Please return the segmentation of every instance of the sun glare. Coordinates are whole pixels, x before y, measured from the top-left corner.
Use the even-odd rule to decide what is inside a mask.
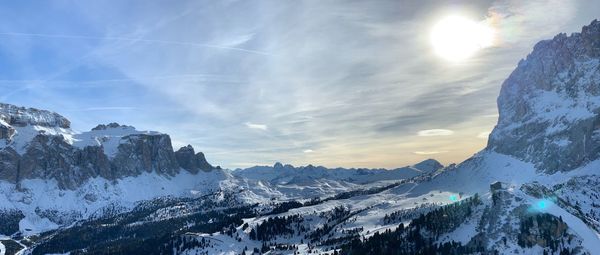
[[[493,41],[494,34],[493,30],[490,26],[459,16],[449,16],[444,18],[435,24],[431,32],[431,42],[436,54],[445,59],[454,62],[458,62],[466,59],[474,55],[479,50],[491,46]]]

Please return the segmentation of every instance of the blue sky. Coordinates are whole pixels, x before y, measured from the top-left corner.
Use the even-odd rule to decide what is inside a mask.
[[[496,98],[502,82],[538,40],[550,38],[558,32],[575,32],[595,18],[600,5],[597,1],[499,1],[152,1],[9,1],[0,6],[0,101],[55,111],[69,118],[75,130],[86,131],[100,123],[117,122],[134,126],[142,130],[155,130],[171,134],[175,148],[188,144],[205,153],[212,163],[234,168],[278,162],[353,167],[396,167],[411,164],[426,158],[436,158],[444,163],[459,162],[481,149],[497,119]],[[499,42],[461,63],[449,63],[434,55],[428,40],[430,28],[441,16],[459,14],[479,21],[492,20],[498,31]]]

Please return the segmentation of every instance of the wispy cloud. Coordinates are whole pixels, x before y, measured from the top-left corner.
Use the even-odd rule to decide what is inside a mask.
[[[418,131],[417,135],[420,136],[448,136],[454,134],[454,131],[446,129],[427,129],[429,130],[424,130]]]
[[[371,2],[324,1],[176,1],[169,5],[157,1],[131,14],[125,2],[88,1],[77,5],[51,1],[36,4],[36,8],[20,8],[39,18],[24,20],[18,11],[5,12],[0,23],[0,52],[7,53],[0,59],[3,75],[0,85],[1,98],[10,103],[54,110],[79,109],[65,113],[82,131],[99,123],[113,121],[168,133],[182,145],[190,143],[216,164],[235,167],[237,162],[276,162],[356,167],[391,167],[413,164],[427,153],[434,153],[443,162],[458,162],[485,146],[485,139],[477,139],[478,132],[491,129],[495,125],[496,100],[501,83],[538,40],[547,38],[560,31],[574,32],[597,16],[600,2],[591,0],[563,1],[556,0],[534,1],[503,0],[493,1],[473,1],[459,5],[472,11],[474,17],[485,17],[499,29],[502,42],[495,47],[486,48],[464,63],[450,66],[432,53],[427,32],[443,14],[456,9],[454,4],[447,5],[436,1],[404,1],[386,0]]]
[[[247,122],[246,121],[245,126],[251,129],[257,129],[262,130],[264,131],[268,129],[268,126],[264,124],[257,124],[249,122]]]
[[[78,110],[81,111],[106,111],[123,110],[131,110],[138,109],[135,107],[117,106],[108,106],[106,107],[91,107],[80,109]]]
[[[585,6],[584,1],[543,0],[533,1],[505,0],[496,0],[489,9],[488,14],[487,21],[497,27],[499,33],[498,38],[502,43],[519,43],[523,44],[534,43],[542,38],[554,36],[556,33],[563,32],[566,26],[577,14],[577,9],[578,5]]]
[[[419,155],[433,155],[438,154],[445,153],[448,151],[417,151],[413,152],[414,154]]]
[[[315,152],[311,149],[307,149],[302,152],[304,153],[311,153]]]
[[[230,46],[228,45],[238,45],[251,39],[251,35],[244,37],[235,39],[235,40],[224,45],[220,45],[201,43],[183,41],[167,40],[160,40],[135,38],[107,36],[101,37],[96,36],[76,35],[52,34],[31,33],[13,32],[1,32],[0,36],[16,36],[37,37],[55,39],[73,39],[90,40],[113,41],[117,41],[139,43],[151,43],[183,46],[200,47],[227,50],[238,51],[248,53],[264,55],[270,55],[266,52]]]

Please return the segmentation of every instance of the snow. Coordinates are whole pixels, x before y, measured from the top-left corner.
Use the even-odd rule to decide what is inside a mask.
[[[544,121],[550,121],[555,122],[560,119],[567,122],[573,122],[584,119],[596,116],[589,108],[588,104],[582,104],[578,102],[593,102],[594,99],[586,100],[577,99],[577,101],[558,92],[554,91],[540,91],[537,95],[537,97],[533,99],[531,104],[534,108],[533,110],[536,114],[536,119]],[[552,133],[552,130],[548,130],[548,133]]]
[[[94,130],[88,132],[84,132],[79,134],[75,134],[73,138],[73,145],[76,147],[83,148],[87,146],[102,146],[104,152],[109,158],[113,158],[117,153],[119,144],[121,144],[121,139],[126,136],[134,134],[138,134],[157,135],[161,133],[150,131],[137,131],[134,127],[126,126],[120,126],[118,127],[107,127],[106,129]]]
[[[562,217],[563,221],[568,225],[570,230],[574,231],[576,235],[580,237],[583,241],[583,247],[588,250],[591,254],[600,254],[600,235],[593,230],[577,217],[569,213],[565,210],[551,201],[546,201],[547,206],[543,212],[551,214],[557,217]],[[531,204],[535,204],[538,200],[529,196]]]
[[[16,190],[15,185],[4,181],[0,181],[0,209],[19,209],[25,214],[25,218],[19,223],[20,230],[27,235],[31,235],[60,227],[46,218],[42,218],[36,213],[36,209],[61,212],[64,216],[81,214],[81,219],[88,218],[105,207],[116,204],[128,208],[133,208],[137,202],[165,196],[197,196],[215,191],[222,187],[227,188],[228,183],[223,181],[228,179],[228,174],[222,171],[215,170],[210,172],[201,172],[196,175],[184,171],[173,177],[168,177],[151,173],[145,173],[135,177],[127,177],[119,180],[115,183],[102,178],[94,178],[89,180],[76,190],[60,190],[56,181],[36,179],[21,181],[21,191]],[[89,197],[93,197],[96,201],[91,201]]]
[[[563,147],[568,146],[571,142],[568,138],[564,138],[559,140],[554,141],[555,144],[561,147]]]
[[[25,212],[26,214],[24,219],[19,222],[19,228],[22,233],[26,236],[32,235],[40,233],[58,228],[60,226],[46,218],[42,218],[33,212]]]
[[[172,178],[151,173],[147,173],[134,177],[129,177],[113,182],[100,178],[91,179],[76,190],[59,190],[55,181],[43,180],[26,180],[22,182],[23,191],[16,191],[14,185],[0,181],[0,208],[16,208],[25,212],[25,217],[19,224],[21,230],[26,236],[61,227],[45,218],[34,213],[36,208],[43,210],[57,210],[66,214],[76,212],[81,214],[78,219],[86,219],[115,202],[126,210],[132,208],[140,201],[162,196],[199,196],[221,188],[232,191],[239,190],[239,199],[248,203],[269,204],[275,197],[277,201],[296,200],[302,201],[315,197],[325,198],[346,191],[384,186],[394,182],[377,182],[365,184],[356,184],[322,178],[303,183],[295,182],[275,183],[236,177],[226,170],[209,172],[200,172],[197,176],[184,171]],[[337,206],[343,206],[357,213],[348,220],[337,225],[332,237],[342,237],[342,230],[350,230],[362,227],[361,235],[370,236],[374,233],[397,228],[399,222],[386,224],[382,220],[384,215],[403,210],[417,210],[425,212],[438,206],[454,202],[452,197],[467,197],[478,192],[485,200],[489,191],[489,186],[492,182],[499,181],[507,183],[510,192],[518,192],[520,185],[534,181],[550,186],[565,182],[573,177],[593,174],[600,165],[600,161],[596,161],[574,171],[550,175],[540,174],[532,164],[523,162],[512,157],[489,151],[485,151],[454,168],[449,168],[436,174],[431,180],[420,182],[411,181],[376,194],[358,196],[345,199],[331,200],[312,206],[293,209],[279,216],[301,214],[315,228],[323,225],[326,221],[319,215],[330,211]],[[240,242],[215,232],[211,238],[219,240],[209,254],[233,254],[242,250],[245,245],[250,249],[260,246],[260,242],[250,241],[240,228],[244,241]],[[600,241],[593,230],[589,229],[582,221],[555,205],[549,212],[562,217],[572,229],[586,244]],[[471,217],[452,232],[442,235],[439,242],[452,240],[466,244],[477,232],[477,224],[476,217]],[[265,217],[245,219],[251,226],[264,222]],[[278,242],[299,244],[299,236],[278,240]],[[401,219],[406,223],[411,219]]]
[[[438,244],[446,242],[453,241],[458,242],[465,245],[477,234],[477,221],[472,217],[468,219],[467,218],[465,223],[461,224],[457,229],[440,237],[437,242]]]
[[[14,148],[19,154],[24,154],[29,144],[33,138],[39,134],[56,135],[62,135],[67,143],[72,143],[73,139],[74,132],[72,130],[58,127],[49,127],[34,125],[27,125],[22,127],[12,127],[15,129],[15,133],[9,143],[5,144],[0,143],[0,149],[10,146]]]
[[[87,146],[102,146],[104,152],[109,158],[113,158],[117,154],[119,145],[123,137],[135,134],[158,135],[162,133],[151,131],[139,131],[134,128],[129,126],[109,127],[99,130],[94,130],[86,132],[78,133],[68,128],[40,126],[41,125],[26,125],[22,127],[14,127],[15,133],[11,140],[6,143],[0,143],[0,149],[10,146],[14,148],[19,154],[24,154],[29,144],[36,135],[42,134],[58,136],[62,136],[65,142],[81,149]],[[9,126],[6,122],[2,120],[1,124]]]

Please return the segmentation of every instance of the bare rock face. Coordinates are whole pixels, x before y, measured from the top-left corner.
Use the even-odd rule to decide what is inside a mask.
[[[211,171],[215,167],[208,163],[203,153],[201,152],[196,153],[191,145],[189,145],[179,149],[175,154],[177,160],[179,165],[184,169],[190,172],[195,174],[199,172],[200,170],[205,171]]]
[[[89,178],[91,173],[76,170],[74,166],[74,159],[72,158],[75,148],[69,144],[60,136],[50,136],[40,134],[33,138],[25,154],[20,157],[19,166],[17,170],[17,182],[24,179],[32,179],[36,178],[47,179],[53,179],[57,180],[61,188],[73,188],[84,179]]]
[[[117,179],[119,176],[118,174],[112,171],[111,163],[101,147],[97,146],[87,146],[82,149],[75,151],[73,155],[74,161],[75,166],[85,172],[91,172],[93,177],[99,176],[106,179],[113,180]]]
[[[12,138],[15,133],[15,129],[8,125],[7,125],[0,123],[0,139],[6,139],[6,141],[8,141]]]
[[[16,183],[18,178],[18,170],[19,166],[20,156],[13,148],[9,147],[4,149],[0,150],[0,180],[7,180],[12,183]]]
[[[13,105],[0,103],[0,119],[12,126],[18,126],[35,125],[47,127],[53,127],[70,128],[70,121],[64,117],[56,113],[44,110],[41,110],[33,108],[18,107]]]
[[[123,138],[118,148],[118,153],[112,161],[114,172],[124,174],[128,176],[135,176],[145,172],[150,172],[155,171],[160,174],[173,175],[179,173],[179,168],[171,143],[170,137],[164,134],[154,135],[137,134],[127,136]]]
[[[539,170],[548,173],[571,170],[600,157],[600,22],[596,20],[584,27],[581,33],[575,33],[570,36],[559,34],[551,40],[541,41],[535,46],[533,51],[526,59],[521,61],[518,66],[503,84],[498,100],[499,116],[498,123],[489,138],[488,149],[534,163]]]
[[[76,134],[69,129],[70,123],[67,119],[55,113],[31,108],[26,108],[0,103],[0,179],[17,184],[26,179],[39,179],[56,180],[61,189],[75,189],[91,178],[99,177],[112,180],[148,173],[170,176],[178,174],[182,168],[196,175],[200,170],[207,171],[214,169],[206,160],[201,152],[195,153],[191,146],[180,149],[177,153],[173,151],[170,137],[166,134],[138,131],[134,128],[113,123],[106,125],[99,125],[90,132]]]

